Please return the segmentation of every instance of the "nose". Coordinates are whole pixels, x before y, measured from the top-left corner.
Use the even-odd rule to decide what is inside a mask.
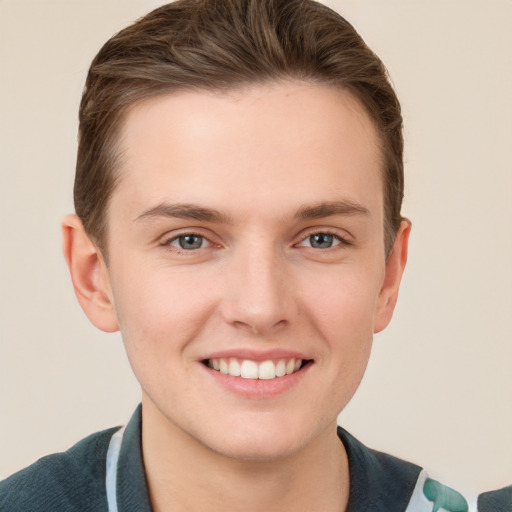
[[[226,322],[235,327],[262,336],[268,336],[283,328],[291,322],[297,310],[293,293],[293,279],[287,268],[285,259],[274,247],[256,247],[252,245],[244,249],[238,250],[231,260],[227,274],[227,292],[224,296],[221,307],[223,316]]]

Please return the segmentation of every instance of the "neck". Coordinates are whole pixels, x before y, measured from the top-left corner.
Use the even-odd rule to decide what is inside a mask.
[[[325,512],[343,512],[346,508],[349,492],[348,462],[343,445],[337,437],[335,424],[298,452],[281,459],[271,460],[241,460],[225,456],[211,450],[168,421],[147,399],[143,404],[143,428],[142,433],[143,455],[150,497],[154,512],[200,510],[205,512],[236,511],[321,510]]]

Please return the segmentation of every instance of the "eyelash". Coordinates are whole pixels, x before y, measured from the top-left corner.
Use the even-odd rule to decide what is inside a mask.
[[[198,250],[203,249],[216,245],[205,236],[194,232],[184,232],[165,240],[162,245],[169,250],[180,255],[190,255]],[[312,231],[301,237],[299,241],[293,244],[293,246],[302,246],[300,245],[315,235],[326,235],[335,239],[338,243],[330,247],[324,248],[322,249],[309,246],[304,246],[321,251],[326,251],[341,246],[350,246],[354,244],[346,237],[329,229],[323,229],[325,230]],[[171,244],[184,237],[196,237],[202,239],[201,245],[206,242],[210,245],[206,247],[200,247],[192,249],[185,249],[181,247],[174,246]]]
[[[208,247],[200,247],[196,249],[185,249],[181,247],[173,246],[172,243],[179,240],[180,238],[189,237],[196,237],[202,239],[201,245],[203,245],[203,242],[207,242],[210,246],[214,244],[205,236],[198,233],[190,232],[184,232],[165,240],[162,245],[168,249],[179,254],[186,254],[188,255],[195,252],[200,249],[204,249]]]
[[[308,240],[312,237],[316,235],[326,235],[334,238],[338,243],[330,247],[322,249],[318,248],[319,251],[331,249],[340,246],[349,246],[353,244],[347,237],[328,229],[323,230],[313,231],[309,233],[305,236],[295,245],[299,245]],[[311,249],[317,249],[313,247],[309,246]]]

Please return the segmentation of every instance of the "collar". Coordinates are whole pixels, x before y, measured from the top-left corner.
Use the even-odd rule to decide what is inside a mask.
[[[338,435],[346,450],[349,462],[350,482],[349,504],[346,512],[389,512],[406,510],[421,471],[420,467],[383,453],[368,449],[342,428],[338,426]],[[142,455],[142,406],[139,404],[126,427],[118,431],[112,436],[107,456],[107,496],[109,504],[109,512],[152,512],[151,508]]]
[[[421,471],[420,467],[387,454],[369,449],[342,428],[338,426],[338,436],[343,443],[348,457],[350,477],[350,491],[347,512],[382,512],[405,511],[415,488]]]
[[[140,404],[135,411],[126,427],[117,431],[112,437],[107,454],[107,474],[106,481],[107,499],[109,507],[109,512],[152,512],[146,480],[142,454],[142,407]]]

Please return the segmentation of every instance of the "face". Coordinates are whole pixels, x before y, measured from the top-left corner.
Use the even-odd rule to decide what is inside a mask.
[[[229,457],[264,459],[283,457],[299,451],[335,427],[336,417],[355,392],[366,367],[374,332],[383,328],[391,316],[387,288],[388,277],[384,251],[382,167],[377,135],[367,115],[351,94],[322,86],[288,83],[255,87],[225,94],[187,92],[158,97],[134,107],[127,116],[122,133],[123,162],[120,181],[112,196],[108,212],[108,292],[134,373],[142,386],[144,413],[157,415],[164,427],[208,448]]]

